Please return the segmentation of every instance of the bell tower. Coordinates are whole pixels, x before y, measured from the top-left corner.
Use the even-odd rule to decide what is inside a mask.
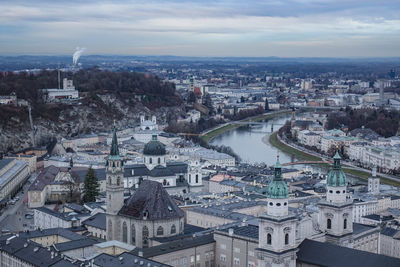
[[[286,183],[282,178],[281,166],[278,155],[274,173],[274,177],[267,187],[267,201],[268,203],[267,214],[259,217],[259,233],[258,258],[260,267],[274,266],[275,267],[296,267],[296,257],[297,247],[295,242],[296,234],[296,223],[297,219],[294,214],[289,213],[288,204],[288,188]]]
[[[107,225],[107,240],[118,240],[118,214],[124,203],[124,193],[123,160],[119,153],[118,143],[117,138],[116,132],[116,128],[114,127],[111,147],[109,156],[107,157],[106,166],[106,189],[107,197],[106,201],[107,205],[106,209]]]
[[[318,204],[319,210],[319,224],[321,230],[326,232],[326,242],[332,243],[341,246],[352,247],[352,240],[353,226],[352,222],[353,214],[353,202],[347,191],[347,179],[345,174],[341,168],[341,157],[337,151],[334,157],[333,156],[334,163],[328,174],[326,182],[326,199],[321,200]]]

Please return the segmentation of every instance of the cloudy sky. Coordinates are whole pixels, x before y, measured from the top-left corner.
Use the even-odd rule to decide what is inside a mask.
[[[172,1],[162,0],[156,1],[148,0],[140,1],[118,0],[111,1],[55,0],[1,0],[0,9],[0,54],[71,54],[76,47],[87,47],[86,54],[172,55],[191,56],[269,56],[292,57],[377,57],[400,56],[400,0],[284,0],[212,1],[206,0],[192,1],[178,0]]]

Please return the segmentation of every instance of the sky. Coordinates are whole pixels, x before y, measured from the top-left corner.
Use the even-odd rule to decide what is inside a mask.
[[[0,15],[0,55],[38,54],[43,55],[72,54],[77,46],[86,48],[84,54],[159,55],[196,56],[237,56],[260,57],[272,56],[285,57],[400,57],[400,0],[277,0],[219,1],[151,0],[139,1],[117,0],[109,1],[95,0],[1,0]]]

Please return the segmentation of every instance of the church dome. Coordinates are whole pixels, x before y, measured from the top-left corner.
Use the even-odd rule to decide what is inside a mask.
[[[157,136],[155,135],[153,135],[152,140],[145,145],[144,148],[143,153],[144,155],[159,156],[164,155],[166,154],[165,145],[157,140]]]
[[[274,178],[269,184],[267,188],[267,197],[270,198],[278,199],[288,198],[288,188],[286,182],[282,179],[281,170],[281,166],[278,157],[278,159],[275,166],[275,171]]]
[[[267,189],[267,196],[270,198],[287,198],[288,196],[288,188],[285,182],[283,181],[271,181]]]
[[[334,164],[328,174],[327,180],[326,182],[327,186],[339,187],[346,186],[347,184],[347,180],[346,176],[341,168],[341,166],[340,162],[341,158],[338,152],[337,151],[334,157],[333,156],[334,162]]]

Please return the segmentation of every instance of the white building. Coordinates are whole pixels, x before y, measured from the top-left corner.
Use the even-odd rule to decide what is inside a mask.
[[[303,131],[299,131],[298,134],[297,138],[299,143],[305,146],[315,147],[319,148],[320,147],[321,139],[321,135],[315,132],[307,130],[301,130]]]
[[[28,164],[24,161],[19,160],[15,159],[2,159],[0,162],[0,200],[7,200],[11,198],[15,194],[19,188],[21,188],[25,180],[27,180],[29,175],[30,171]]]
[[[75,86],[73,86],[73,81],[66,78],[64,78],[63,81],[63,89],[40,89],[43,94],[43,100],[51,102],[56,100],[67,99],[78,99],[79,97],[79,93],[76,89],[75,91]]]
[[[378,201],[375,199],[363,200],[359,200],[355,199],[354,201],[353,210],[353,222],[357,223],[361,223],[362,221],[362,217],[367,215],[374,214],[377,212],[378,206]]]

